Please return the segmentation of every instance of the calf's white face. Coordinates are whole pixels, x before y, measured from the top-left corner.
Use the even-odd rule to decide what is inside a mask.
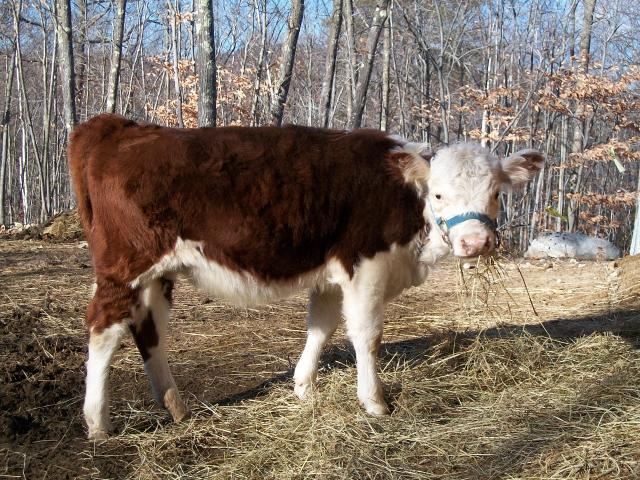
[[[432,159],[428,182],[427,195],[434,217],[447,220],[468,213],[485,215],[495,222],[499,212],[499,194],[502,189],[523,184],[533,179],[544,163],[544,156],[536,150],[523,150],[503,159],[499,159],[478,144],[464,143],[440,149]],[[469,258],[491,253],[496,248],[496,234],[491,226],[477,219],[468,219],[449,228],[442,226],[449,239],[455,256]]]

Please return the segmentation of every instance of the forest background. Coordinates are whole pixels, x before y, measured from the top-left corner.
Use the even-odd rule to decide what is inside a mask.
[[[547,165],[525,190],[503,193],[500,229],[505,247],[521,253],[531,239],[543,231],[578,231],[607,238],[627,252],[631,244],[640,178],[640,19],[637,2],[582,0],[475,0],[163,0],[3,0],[0,6],[0,123],[2,131],[0,174],[0,225],[39,223],[74,206],[65,152],[68,137],[75,124],[102,112],[115,112],[137,120],[177,126],[295,124],[344,128],[371,127],[437,146],[467,140],[480,141],[500,156],[531,146],[548,155]]]

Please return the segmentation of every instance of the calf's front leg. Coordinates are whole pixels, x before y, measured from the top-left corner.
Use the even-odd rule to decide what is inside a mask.
[[[338,288],[320,291],[315,290],[310,293],[307,321],[308,327],[305,347],[296,366],[294,374],[294,391],[300,399],[306,398],[316,380],[320,356],[323,348],[336,329],[341,315],[341,293]]]
[[[383,299],[376,291],[365,287],[351,286],[343,290],[343,312],[346,320],[347,334],[355,349],[357,372],[357,394],[360,402],[369,414],[376,415],[386,415],[390,413],[384,398],[383,386],[377,374],[377,358],[380,345],[382,339],[384,306]]]

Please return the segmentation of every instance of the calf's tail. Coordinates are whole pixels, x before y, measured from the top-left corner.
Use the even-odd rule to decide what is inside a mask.
[[[79,215],[84,229],[85,238],[89,239],[91,230],[93,216],[88,173],[88,165],[99,144],[120,129],[137,124],[132,121],[116,115],[104,114],[92,118],[76,127],[70,136],[68,148],[68,159],[72,181],[76,196]]]

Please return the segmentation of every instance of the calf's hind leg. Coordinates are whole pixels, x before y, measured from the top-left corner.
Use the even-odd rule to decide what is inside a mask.
[[[162,278],[153,281],[140,289],[130,328],[137,346],[143,359],[145,370],[149,378],[156,402],[168,410],[176,423],[188,417],[190,413],[180,396],[168,364],[166,348],[166,333],[171,303],[173,280]]]
[[[110,431],[108,378],[110,364],[114,354],[119,347],[122,337],[126,330],[125,319],[130,318],[132,308],[135,303],[136,292],[128,287],[115,284],[111,282],[98,280],[96,290],[88,309],[87,322],[89,329],[89,337],[86,384],[86,391],[83,410],[86,423],[88,427],[88,438],[93,439],[104,439]]]

